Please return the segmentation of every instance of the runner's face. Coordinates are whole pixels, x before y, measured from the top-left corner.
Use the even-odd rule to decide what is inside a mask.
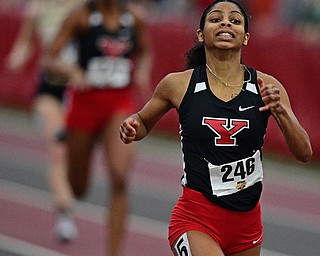
[[[216,47],[221,49],[240,48],[248,42],[249,37],[249,33],[245,33],[245,19],[238,6],[232,3],[226,2],[222,2],[213,6],[213,7],[208,13],[206,17],[204,29],[202,30],[198,30],[198,37],[200,42],[204,42],[207,47]]]

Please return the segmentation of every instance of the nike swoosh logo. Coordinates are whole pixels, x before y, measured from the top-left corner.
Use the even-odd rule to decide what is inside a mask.
[[[251,106],[245,107],[239,106],[239,111],[242,112],[253,108],[256,106]]]
[[[251,243],[256,244],[263,238],[263,233],[258,239],[253,241],[253,242]]]

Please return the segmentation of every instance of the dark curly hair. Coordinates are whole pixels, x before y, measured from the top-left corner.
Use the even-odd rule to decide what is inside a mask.
[[[196,43],[191,49],[186,52],[186,64],[187,68],[194,68],[201,65],[205,65],[206,61],[205,48],[203,43]],[[245,19],[245,32],[247,33],[249,30],[249,21],[250,17],[247,13],[243,6],[239,3],[233,0],[216,0],[207,6],[205,10],[203,12],[201,16],[199,27],[202,31],[204,29],[206,16],[215,5],[221,2],[229,2],[234,4],[238,6]]]

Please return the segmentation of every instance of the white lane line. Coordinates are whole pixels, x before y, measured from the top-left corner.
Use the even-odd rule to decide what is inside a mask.
[[[297,230],[311,232],[311,233],[320,234],[320,216],[315,214],[305,213],[301,208],[301,211],[284,208],[276,207],[264,202],[262,203],[263,221],[267,223],[272,223],[276,224],[280,226],[288,227],[292,227]]]
[[[27,186],[13,182],[7,181],[0,179],[0,197],[4,200],[10,201],[36,208],[50,212],[52,211],[51,196],[49,192]],[[145,235],[159,239],[167,240],[167,223],[135,215],[130,213],[129,220],[129,231],[132,232]],[[96,224],[104,225],[105,211],[106,211],[105,207],[100,206],[85,202],[77,202],[75,211],[76,213],[76,217],[82,220],[89,221]],[[19,246],[16,246],[14,237],[13,239],[6,237],[4,241],[0,235],[0,247],[8,251],[15,252],[16,248],[23,248],[29,244],[25,242],[19,241]],[[284,254],[269,250],[263,249],[261,255],[262,256],[293,256],[291,255]],[[20,255],[29,256],[47,255],[58,256],[66,256],[62,254],[52,254],[48,253],[38,254],[34,253],[28,254],[22,254],[26,252],[23,249],[23,253]],[[3,241],[10,242],[3,245]],[[31,247],[36,250],[36,246]],[[38,249],[41,250],[40,246]]]
[[[15,202],[24,205],[40,209],[44,211],[51,212],[52,210],[52,198],[49,192],[34,188],[29,187],[21,184],[0,179],[0,196],[3,200]],[[153,237],[166,240],[167,234],[167,223],[144,217],[132,214],[129,215],[129,230],[132,232],[150,236]],[[82,201],[76,201],[75,206],[75,214],[78,219],[91,222],[100,225],[104,225],[105,221],[106,207],[101,206]]]
[[[20,255],[27,256],[45,256],[43,255],[50,256],[68,256],[65,254],[59,253],[40,246],[29,243],[18,239],[7,236],[0,234],[0,248],[8,252],[13,253]]]

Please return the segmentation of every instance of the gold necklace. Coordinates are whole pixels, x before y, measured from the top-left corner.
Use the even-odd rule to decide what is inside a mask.
[[[249,79],[245,80],[240,84],[234,85],[232,85],[224,81],[224,79],[222,78],[210,68],[208,64],[206,64],[206,66],[211,74],[217,78],[221,83],[228,87],[236,87],[243,86],[244,83],[245,85],[245,83],[250,81],[251,79],[251,74],[245,65],[242,65],[247,72],[249,73]]]

